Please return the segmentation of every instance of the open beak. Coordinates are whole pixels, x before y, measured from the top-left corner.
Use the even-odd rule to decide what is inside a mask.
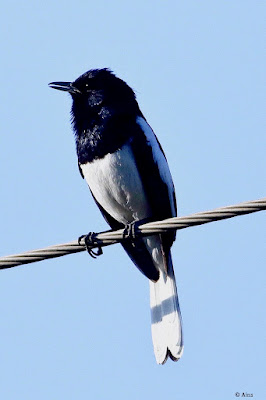
[[[71,82],[51,82],[50,84],[49,82],[49,87],[59,90],[64,91],[70,92],[68,93],[72,94],[81,94],[81,91],[76,88]]]

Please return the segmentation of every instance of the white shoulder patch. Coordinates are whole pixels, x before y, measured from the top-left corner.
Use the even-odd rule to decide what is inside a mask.
[[[169,196],[171,200],[171,205],[173,216],[176,216],[175,204],[174,195],[174,186],[168,164],[165,156],[162,151],[155,135],[152,129],[145,119],[141,117],[137,117],[136,122],[141,128],[147,139],[148,144],[151,146],[154,160],[158,166],[160,175],[162,180],[166,183],[169,192]]]

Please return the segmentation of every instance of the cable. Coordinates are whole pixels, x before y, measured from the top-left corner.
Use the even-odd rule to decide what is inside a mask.
[[[176,217],[154,222],[146,223],[138,227],[138,230],[142,236],[146,236],[157,233],[163,233],[170,229],[171,230],[178,230],[219,220],[231,218],[237,216],[264,210],[266,209],[266,198],[263,199],[245,202],[236,205],[219,208],[209,211],[201,212],[183,217]],[[86,250],[86,248],[83,239],[80,245],[77,240],[68,243],[56,245],[41,249],[30,251],[24,253],[2,257],[0,259],[0,269],[4,269],[25,264],[52,258],[60,257],[69,254],[80,252]],[[94,248],[105,246],[117,243],[123,240],[124,229],[114,231],[102,232],[95,235],[95,246],[91,246]]]

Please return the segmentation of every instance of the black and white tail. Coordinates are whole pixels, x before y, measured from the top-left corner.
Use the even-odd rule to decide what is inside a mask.
[[[171,254],[169,254],[168,263],[168,273],[166,274],[164,268],[160,269],[160,276],[157,282],[150,281],[150,297],[152,332],[152,336],[155,356],[158,364],[164,364],[169,356],[172,360],[177,361],[182,355],[183,350],[182,329],[182,322],[174,273],[172,262]]]

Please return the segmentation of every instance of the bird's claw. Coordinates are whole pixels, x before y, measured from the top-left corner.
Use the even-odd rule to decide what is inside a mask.
[[[150,222],[153,220],[149,217],[143,219],[131,222],[127,224],[126,223],[123,233],[123,239],[126,240],[131,240],[132,242],[133,245],[135,241],[141,237],[141,233],[139,229],[139,226],[146,223]]]
[[[140,225],[142,221],[133,221],[135,222],[128,223],[125,227],[123,233],[123,239],[126,240],[128,239],[132,241],[138,238],[139,234],[138,226]]]
[[[84,243],[87,250],[87,251],[92,258],[96,258],[99,256],[103,254],[103,252],[102,248],[98,243],[95,232],[90,232],[86,235],[83,235],[78,238],[78,242],[80,246],[81,244],[81,240],[85,239],[84,240]],[[93,249],[93,248],[96,244],[97,246],[96,250]]]

